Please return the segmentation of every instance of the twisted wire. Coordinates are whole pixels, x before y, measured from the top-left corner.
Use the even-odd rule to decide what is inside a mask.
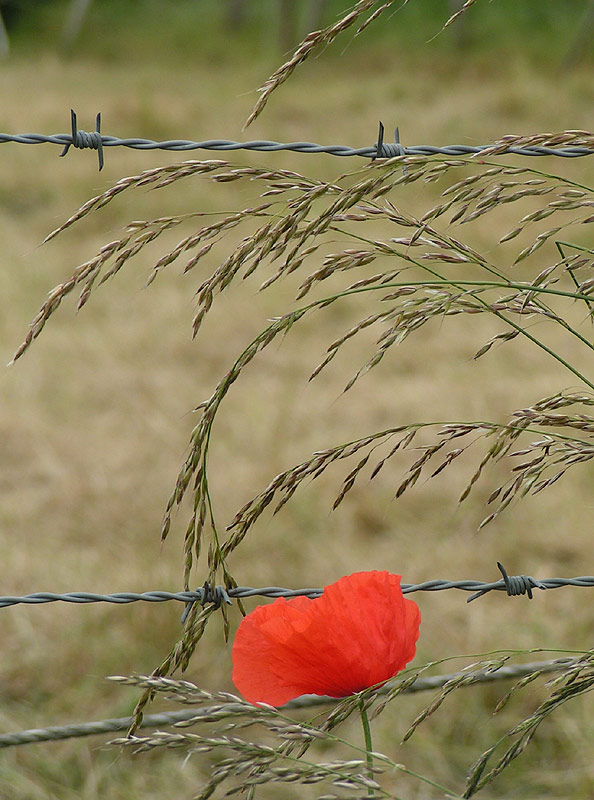
[[[405,146],[393,143],[382,143],[379,155],[377,145],[355,148],[343,145],[323,145],[307,142],[296,142],[282,143],[265,140],[256,140],[243,142],[221,139],[197,141],[179,139],[160,141],[141,138],[122,138],[100,134],[96,131],[89,134],[77,129],[75,137],[65,133],[48,135],[34,133],[14,134],[0,133],[0,143],[40,144],[45,143],[60,145],[64,148],[74,146],[79,148],[90,147],[97,149],[120,146],[140,150],[190,151],[200,149],[218,151],[246,150],[267,152],[290,151],[308,154],[322,153],[342,157],[359,156],[364,158],[391,157],[401,155],[435,155],[458,156],[481,153],[492,149],[493,145],[472,146],[455,144],[443,146],[421,145]],[[594,155],[594,148],[575,146],[555,147],[535,146],[498,148],[492,155],[514,154],[524,156],[555,156],[565,158],[572,158]]]
[[[562,658],[552,660],[515,665],[505,665],[495,670],[472,673],[462,672],[419,678],[402,692],[409,694],[440,688],[450,681],[460,678],[470,679],[460,684],[461,688],[475,683],[490,682],[506,679],[520,678],[536,673],[541,674],[566,670],[576,665],[580,659]],[[54,726],[0,734],[0,749],[19,745],[68,739],[128,730],[134,720],[133,716],[59,726]],[[164,725],[174,725],[191,721],[199,722],[204,717],[209,717],[222,710],[220,705],[193,710],[189,709],[144,715],[139,727],[144,728],[154,728]],[[328,703],[337,702],[335,698],[320,696],[306,695],[289,702],[282,707],[283,711],[302,708],[309,708]],[[229,702],[224,705],[225,712],[245,711],[245,704]],[[401,681],[392,681],[377,690],[377,695],[383,695],[393,690]]]
[[[316,588],[291,589],[273,586],[256,588],[239,586],[230,588],[220,587],[209,587],[207,583],[206,587],[201,587],[193,591],[172,592],[164,591],[152,591],[140,593],[126,592],[103,594],[84,592],[59,593],[39,592],[21,596],[0,596],[0,608],[22,604],[35,605],[56,602],[83,604],[103,602],[115,604],[126,604],[139,601],[150,602],[165,602],[173,600],[187,604],[197,602],[202,604],[213,603],[218,607],[222,601],[256,596],[270,598],[306,596],[313,599],[322,595],[324,589]],[[417,584],[402,584],[401,588],[404,594],[420,591],[430,592],[454,589],[473,593],[467,603],[491,591],[505,591],[510,597],[525,593],[532,599],[531,587],[543,590],[569,587],[594,588],[594,576],[580,576],[572,578],[549,578],[538,581],[530,576],[508,576],[505,572],[505,577],[492,582],[485,582],[467,579],[455,581],[443,580],[432,580]]]

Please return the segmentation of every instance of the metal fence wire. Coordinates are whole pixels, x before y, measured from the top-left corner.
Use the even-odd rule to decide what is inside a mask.
[[[22,596],[0,596],[0,608],[22,604],[37,605],[55,602],[64,602],[77,604],[100,603],[127,604],[139,601],[158,603],[174,600],[185,603],[186,608],[182,616],[183,623],[192,604],[198,602],[203,605],[214,604],[217,608],[224,602],[231,605],[232,600],[258,596],[270,598],[306,596],[313,599],[322,595],[324,589],[316,588],[289,589],[273,586],[257,588],[238,586],[233,587],[213,586],[207,583],[193,591],[172,592],[156,590],[142,593],[126,592],[103,594],[84,592],[60,593],[40,592]],[[432,580],[417,584],[401,584],[403,594],[419,591],[432,592],[451,589],[473,592],[466,602],[472,601],[491,591],[504,591],[509,596],[527,595],[529,599],[533,598],[532,589],[546,590],[570,586],[594,588],[594,576],[582,576],[571,578],[551,578],[539,580],[527,575],[510,576],[501,563],[496,563],[503,577],[495,581],[489,582],[468,579],[455,581],[443,580]]]
[[[521,664],[502,665],[496,669],[473,672],[456,672],[447,674],[418,678],[410,685],[403,689],[403,693],[409,694],[442,688],[451,682],[461,681],[460,686],[465,687],[479,683],[522,678],[533,675],[539,675],[566,671],[579,663],[579,659],[566,657],[551,660]],[[0,734],[0,749],[27,744],[76,738],[128,730],[134,721],[134,717],[122,717],[58,726],[51,726]],[[221,704],[214,707],[187,709],[143,715],[139,728],[156,728],[166,725],[186,725],[191,722],[198,723],[221,710]],[[306,695],[289,702],[282,707],[283,713],[294,709],[311,708],[330,703],[335,703],[338,699],[322,696]],[[383,695],[394,689],[401,681],[391,681],[378,689],[376,694]],[[239,710],[244,706],[230,702],[224,704],[224,712]]]
[[[343,157],[356,156],[373,159],[401,156],[432,155],[460,156],[485,154],[494,155],[511,154],[525,156],[555,156],[565,158],[572,158],[594,155],[594,148],[588,143],[580,145],[579,140],[582,135],[587,142],[592,136],[584,131],[569,131],[565,134],[576,135],[578,143],[556,146],[537,144],[514,146],[514,142],[474,146],[453,144],[444,146],[422,145],[404,146],[400,143],[398,127],[396,130],[393,143],[384,142],[384,126],[380,121],[378,137],[374,145],[356,148],[343,145],[323,145],[307,142],[282,143],[265,140],[256,140],[243,142],[221,139],[198,141],[180,139],[159,141],[142,138],[122,138],[101,134],[101,113],[97,114],[95,131],[87,132],[79,129],[75,112],[71,109],[71,133],[64,133],[48,135],[34,133],[14,134],[0,133],[0,143],[40,144],[45,143],[56,144],[64,147],[61,156],[65,156],[71,147],[98,150],[99,171],[104,166],[104,147],[124,147],[140,150],[192,151],[200,149],[218,151],[250,150],[267,152],[290,151],[308,154],[326,154]]]

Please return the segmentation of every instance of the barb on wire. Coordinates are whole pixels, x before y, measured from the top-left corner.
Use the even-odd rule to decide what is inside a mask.
[[[378,140],[375,146],[375,151],[371,160],[375,160],[379,158],[389,158],[397,156],[402,156],[406,155],[406,150],[400,142],[399,128],[395,127],[394,139],[394,143],[384,143],[384,135],[385,129],[383,124],[380,120],[379,125]]]
[[[289,151],[310,154],[324,153],[341,157],[358,156],[372,159],[398,156],[431,155],[462,156],[473,154],[495,155],[510,154],[526,156],[554,156],[567,158],[581,157],[594,154],[594,137],[586,131],[567,131],[558,135],[545,134],[526,137],[508,135],[494,144],[477,146],[459,145],[434,146],[430,145],[402,146],[397,135],[394,143],[383,143],[383,134],[375,145],[357,148],[343,145],[323,145],[307,142],[280,143],[275,141],[261,140],[242,142],[221,139],[197,141],[179,139],[162,141],[139,138],[122,138],[100,134],[100,114],[97,115],[96,131],[89,133],[77,129],[76,113],[71,110],[71,133],[47,135],[34,133],[16,134],[0,133],[0,144],[11,142],[26,144],[50,143],[63,146],[63,157],[70,147],[97,149],[99,157],[99,169],[103,167],[103,148],[120,146],[140,150],[154,150],[185,151],[201,149],[218,151],[245,150],[270,152]],[[380,122],[380,133],[384,128]]]
[[[549,588],[544,583],[537,580],[530,576],[525,575],[513,576],[509,576],[501,563],[497,562],[508,596],[517,596],[527,594],[529,599],[533,599],[532,589],[537,588],[543,590]],[[467,599],[468,603],[480,597],[489,591],[488,589],[481,589]]]
[[[212,587],[206,580],[202,588],[202,597],[200,601],[201,605],[204,606],[211,602],[217,610],[223,601],[231,606],[232,602],[227,591],[224,586],[216,586]],[[197,601],[193,600],[189,600],[186,604],[184,611],[181,616],[181,624],[183,625],[193,605]]]
[[[64,157],[67,153],[70,147],[73,146],[80,149],[89,148],[98,150],[98,155],[99,171],[103,169],[104,162],[102,137],[100,131],[101,114],[99,112],[96,117],[96,131],[89,133],[78,129],[77,122],[77,116],[74,110],[71,108],[71,126],[72,130],[71,137],[71,141],[65,145],[60,157]]]
[[[238,599],[257,596],[271,598],[305,596],[313,599],[322,595],[323,589],[315,588],[289,589],[275,586],[256,588],[239,586],[235,587],[211,586],[207,583],[193,591],[172,592],[158,591],[139,593],[125,592],[109,594],[78,592],[61,594],[46,592],[40,592],[22,596],[0,596],[0,608],[23,604],[37,605],[59,601],[80,604],[103,602],[118,604],[126,604],[138,601],[154,602],[179,601],[186,604],[186,610],[182,619],[183,623],[192,603],[197,602],[203,604],[214,603],[217,608],[224,602],[229,604],[232,599]],[[451,581],[438,579],[416,584],[402,584],[403,595],[418,591],[430,592],[453,589],[474,593],[466,600],[469,602],[491,591],[504,591],[510,596],[525,594],[532,600],[532,589],[537,588],[542,590],[559,588],[569,586],[594,588],[594,576],[582,576],[571,578],[551,578],[540,580],[525,575],[509,576],[501,563],[497,563],[503,577],[493,582],[485,582],[474,580]]]
[[[0,734],[0,749],[19,745],[76,738],[128,730],[133,721],[133,717],[124,717],[60,726],[54,726]],[[504,665],[495,670],[488,670],[471,673],[472,681],[463,682],[459,684],[461,688],[478,683],[519,678],[537,673],[541,674],[566,670],[578,663],[579,659],[573,658],[562,658],[551,660],[513,665]],[[139,724],[140,728],[154,728],[164,725],[173,725],[185,723],[189,720],[199,722],[202,717],[210,718],[213,713],[221,712],[221,705],[199,709],[188,709],[144,715]],[[469,672],[456,672],[448,674],[419,678],[401,692],[409,694],[441,688],[447,683],[462,677],[469,678]],[[309,708],[329,703],[336,703],[338,699],[322,696],[306,695],[289,702],[282,707],[282,711],[303,708]],[[389,682],[377,690],[376,694],[383,695],[391,691],[404,681],[400,680]],[[244,706],[230,702],[225,704],[224,711],[241,710]]]
[[[380,120],[379,125],[378,140],[376,146],[376,150],[373,156],[372,161],[381,158],[390,158],[396,156],[405,156],[405,150],[400,141],[399,128],[395,127],[394,139],[394,143],[384,143],[384,125]],[[408,173],[406,165],[402,164],[402,173],[405,177]]]

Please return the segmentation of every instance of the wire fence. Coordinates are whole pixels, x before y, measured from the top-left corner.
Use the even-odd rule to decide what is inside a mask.
[[[463,671],[416,679],[414,683],[402,690],[402,694],[409,694],[442,688],[448,683],[461,681],[460,688],[480,683],[509,679],[519,679],[529,676],[563,671],[572,668],[580,662],[578,658],[561,658],[551,660],[513,665],[503,665],[494,670],[483,670],[471,673]],[[58,726],[52,726],[15,732],[0,734],[0,749],[20,745],[76,738],[128,730],[133,723],[137,722],[133,716]],[[186,725],[212,719],[212,715],[221,712],[221,703],[217,706],[144,715],[138,727],[146,729],[167,725]],[[307,695],[291,701],[281,708],[282,712],[298,709],[311,708],[330,703],[336,703],[338,699],[323,696]],[[393,690],[403,681],[391,681],[378,689],[374,694],[383,695]],[[225,713],[246,710],[243,704],[229,702],[224,705]]]
[[[241,142],[222,139],[195,141],[182,139],[159,141],[141,138],[122,138],[101,134],[101,115],[97,113],[95,131],[88,132],[78,129],[76,112],[71,111],[71,133],[46,135],[34,133],[16,134],[0,133],[0,143],[55,144],[63,148],[61,156],[65,156],[71,147],[97,150],[100,171],[104,164],[104,147],[124,147],[139,150],[162,150],[180,152],[196,150],[229,151],[244,150],[266,152],[291,151],[306,154],[325,154],[342,157],[357,156],[370,159],[426,155],[464,156],[471,155],[491,155],[550,156],[573,158],[594,155],[591,134],[579,131],[566,132],[567,137],[541,137],[545,143],[529,140],[517,145],[518,137],[510,137],[495,144],[475,146],[453,144],[444,146],[423,145],[403,146],[396,128],[393,143],[384,142],[384,127],[381,122],[376,144],[358,148],[342,145],[322,145],[309,142],[283,143],[265,140]],[[127,604],[139,601],[156,603],[174,600],[186,604],[181,619],[183,624],[193,603],[220,605],[246,597],[285,598],[304,596],[314,599],[322,595],[323,590],[318,588],[289,589],[275,586],[257,588],[213,586],[207,582],[195,591],[170,592],[160,591],[101,594],[86,592],[55,593],[39,592],[22,596],[0,596],[0,608],[61,602],[80,604],[97,603]],[[505,591],[508,596],[527,595],[532,600],[532,589],[545,590],[571,586],[594,588],[594,576],[536,579],[528,575],[509,576],[503,566],[498,562],[502,578],[491,582],[472,580],[432,580],[417,584],[402,584],[403,594],[421,591],[430,592],[453,589],[471,593],[469,603],[491,591]],[[565,670],[576,665],[580,659],[564,658],[528,664],[509,665],[473,673],[459,672],[418,679],[403,692],[412,693],[441,688],[450,682],[464,678],[463,686]],[[134,721],[132,717],[120,718],[0,734],[0,748],[32,743],[87,736],[127,730]],[[187,724],[211,716],[212,708],[145,714],[140,727],[153,728],[163,725]],[[333,698],[307,696],[288,703],[282,710],[306,708],[334,701]],[[377,691],[382,694],[392,690],[398,683],[390,682]]]
[[[119,604],[126,604],[138,601],[161,602],[176,600],[187,604],[181,618],[182,624],[194,602],[218,606],[236,599],[259,596],[269,598],[306,596],[313,599],[322,595],[323,590],[318,588],[289,589],[275,586],[257,588],[212,586],[206,581],[203,586],[193,591],[173,592],[159,591],[140,593],[125,592],[105,595],[85,592],[78,592],[62,594],[44,592],[21,596],[0,596],[0,608],[22,604],[36,605],[60,601],[78,604],[105,602]],[[527,575],[509,576],[501,563],[496,562],[503,578],[493,582],[470,580],[451,581],[433,580],[417,584],[402,584],[403,595],[418,591],[436,591],[456,589],[472,593],[467,603],[491,591],[505,591],[509,596],[526,595],[532,600],[532,589],[544,590],[570,586],[594,588],[594,575],[571,578],[552,578],[539,580]],[[514,665],[501,665],[494,669],[480,670],[476,672],[458,672],[416,679],[404,692],[414,693],[441,688],[452,681],[461,681],[461,686],[507,679],[521,678],[569,669],[580,661],[575,658],[561,658],[546,661]],[[19,745],[76,738],[128,730],[134,721],[132,716],[58,726],[53,726],[0,734],[0,749]],[[143,715],[141,728],[156,728],[162,725],[187,724],[211,717],[214,709],[206,708]],[[283,710],[315,707],[330,702],[336,702],[336,698],[308,695],[292,701],[283,706]],[[399,682],[392,681],[377,690],[380,695],[392,691]],[[226,711],[234,711],[232,702],[226,705]]]
[[[374,145],[356,148],[343,145],[322,145],[309,142],[298,142],[282,143],[265,140],[256,140],[243,142],[221,139],[198,141],[181,139],[158,141],[142,138],[122,138],[101,134],[101,113],[97,114],[95,131],[86,132],[78,128],[76,113],[71,109],[71,132],[48,135],[35,133],[14,134],[0,133],[0,143],[40,144],[47,143],[63,146],[61,156],[65,156],[71,147],[98,150],[99,170],[104,166],[104,147],[125,147],[138,150],[190,151],[195,150],[230,151],[245,150],[269,152],[290,151],[308,154],[326,154],[343,157],[357,156],[365,158],[391,158],[397,156],[438,155],[454,156],[511,154],[525,156],[553,156],[565,158],[573,158],[594,155],[594,147],[590,144],[591,134],[584,131],[566,131],[577,143],[558,146],[552,144],[556,137],[561,144],[564,135],[542,139],[546,144],[536,143],[520,146],[514,145],[514,141],[523,137],[511,137],[496,144],[474,146],[453,144],[442,146],[424,145],[402,146],[397,128],[394,143],[383,142],[384,126],[380,123],[378,138]],[[585,143],[579,143],[582,137]]]

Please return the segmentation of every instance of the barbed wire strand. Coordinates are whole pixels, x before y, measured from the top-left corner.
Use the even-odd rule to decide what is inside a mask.
[[[550,673],[569,669],[578,663],[580,659],[567,658],[513,665],[505,665],[495,670],[474,672],[459,672],[422,678],[418,678],[416,682],[402,691],[407,694],[416,693],[440,688],[450,681],[465,677],[468,681],[460,684],[461,687],[481,683],[509,679],[520,678],[536,673]],[[133,721],[133,717],[122,717],[90,722],[25,730],[18,732],[0,734],[0,749],[13,746],[82,737],[128,730]],[[198,722],[221,708],[220,704],[214,707],[208,707],[201,709],[145,714],[139,727],[144,728],[156,728],[163,725],[187,724],[190,720]],[[337,699],[323,696],[306,695],[289,702],[282,707],[282,711],[305,708],[312,708],[320,705],[337,701]],[[378,695],[386,694],[397,686],[399,682],[390,682],[376,691]],[[225,710],[231,712],[245,710],[245,705],[231,703],[225,704]]]
[[[298,142],[282,143],[265,140],[256,140],[243,142],[221,139],[198,141],[180,139],[159,141],[142,138],[121,138],[100,133],[100,113],[96,119],[96,130],[89,133],[78,129],[76,113],[71,109],[71,132],[48,135],[33,133],[16,134],[0,133],[0,143],[40,144],[45,143],[63,146],[61,156],[65,156],[71,146],[80,149],[94,149],[98,151],[99,171],[104,165],[103,147],[124,147],[141,150],[187,151],[201,149],[217,151],[247,150],[269,152],[290,151],[308,154],[322,153],[342,157],[358,156],[371,159],[413,155],[434,155],[459,156],[482,153],[488,150],[490,155],[553,156],[565,158],[573,158],[594,155],[594,148],[580,145],[553,147],[534,145],[519,147],[504,144],[471,146],[454,144],[443,146],[424,145],[402,146],[397,135],[394,143],[383,143],[383,126],[381,122],[377,143],[372,146],[356,148],[343,145],[322,145],[309,142]]]
[[[173,600],[189,604],[196,602],[203,604],[213,603],[218,607],[223,602],[230,603],[232,599],[238,599],[257,596],[269,598],[306,596],[313,599],[322,595],[324,589],[316,588],[291,589],[273,586],[255,588],[242,586],[227,588],[220,586],[211,588],[207,583],[194,591],[171,592],[158,590],[140,593],[126,592],[103,594],[84,592],[59,593],[39,592],[21,596],[0,596],[0,608],[22,604],[35,605],[57,602],[84,604],[104,602],[115,604],[126,604],[139,601],[150,602],[165,602]],[[503,575],[501,579],[491,582],[484,582],[476,580],[432,580],[417,584],[402,584],[403,595],[418,591],[432,592],[453,589],[474,593],[466,601],[470,602],[491,591],[505,591],[510,597],[526,594],[532,600],[532,589],[536,588],[542,590],[570,587],[594,588],[594,576],[580,576],[572,578],[550,578],[539,580],[527,575],[509,576],[499,561],[498,566]]]

